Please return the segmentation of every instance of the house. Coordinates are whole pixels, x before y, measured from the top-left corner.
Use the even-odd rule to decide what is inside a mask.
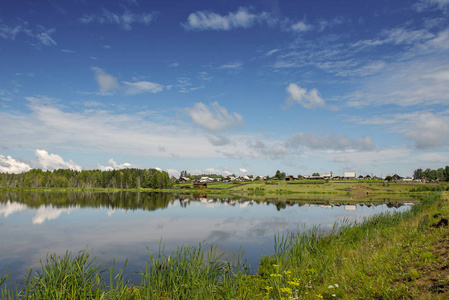
[[[399,176],[400,175],[395,174],[393,176],[392,174],[392,179],[395,180],[400,180],[403,178]]]
[[[291,175],[285,177],[285,181],[289,181],[298,180],[298,179]]]
[[[356,177],[356,173],[354,172],[345,172],[343,177],[346,179],[355,179]]]
[[[194,188],[201,189],[206,189],[207,187],[207,183],[205,182],[198,181],[194,182]]]
[[[178,181],[181,183],[185,183],[190,181],[190,178],[186,177],[180,177],[182,178]]]

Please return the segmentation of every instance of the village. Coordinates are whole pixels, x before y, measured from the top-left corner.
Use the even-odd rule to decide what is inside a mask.
[[[387,181],[420,182],[424,179],[415,179],[411,177],[402,177],[396,174],[382,177],[366,175],[365,176],[361,175],[357,176],[356,172],[346,172],[341,176],[333,176],[333,172],[324,174],[314,173],[311,175],[300,175],[296,177],[292,175],[285,175],[285,173],[277,171],[275,176],[272,177],[268,176],[257,176],[249,175],[239,176],[229,175],[225,177],[221,176],[213,175],[213,177],[205,176],[180,176],[178,183],[194,183],[194,188],[207,188],[207,183],[218,182],[232,183],[258,181],[290,181],[309,180],[313,181],[326,180],[368,180]]]

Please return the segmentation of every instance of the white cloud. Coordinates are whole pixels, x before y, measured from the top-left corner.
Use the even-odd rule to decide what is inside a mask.
[[[36,33],[36,38],[44,45],[48,46],[52,46],[57,44],[55,40],[51,37],[51,34],[55,32],[55,29],[52,29],[48,30],[44,31],[46,32],[41,32],[37,34]]]
[[[187,21],[183,26],[188,30],[230,30],[236,28],[248,28],[253,26],[258,21],[265,21],[270,22],[269,17],[266,13],[256,14],[250,13],[247,8],[240,8],[235,12],[231,12],[226,15],[222,15],[209,11],[200,11],[193,13],[189,14]]]
[[[287,140],[286,145],[290,147],[294,147],[305,146],[311,149],[319,149],[342,150],[354,150],[365,151],[372,150],[374,147],[373,139],[369,136],[361,138],[357,138],[353,139],[346,136],[340,135],[332,135],[328,136],[311,134],[297,133],[294,134]]]
[[[156,12],[137,14],[133,13],[126,9],[122,14],[117,14],[107,10],[108,9],[103,9],[102,15],[84,15],[80,20],[82,23],[87,24],[95,22],[102,24],[114,24],[119,25],[122,29],[127,30],[131,30],[134,23],[147,25],[154,21],[157,15]]]
[[[248,173],[249,171],[247,169],[241,168],[238,170],[242,173]]]
[[[96,67],[92,67],[91,69],[95,72],[95,78],[100,88],[100,91],[105,94],[106,93],[112,90],[119,88],[119,85],[117,79],[111,75],[110,75],[105,72],[100,68]]]
[[[50,154],[46,151],[37,149],[35,152],[37,159],[43,170],[65,169],[69,169],[77,171],[81,171],[81,167],[77,164],[70,160],[68,162],[64,161],[62,157],[58,155],[54,154]]]
[[[20,162],[14,159],[10,156],[4,156],[0,154],[0,172],[5,173],[20,173],[29,171],[31,168],[29,165],[22,162]]]
[[[213,102],[208,108],[204,103],[200,102],[195,104],[193,108],[185,109],[195,123],[202,126],[211,131],[221,131],[229,127],[236,126],[243,126],[243,118],[240,114],[236,113],[230,114],[225,108],[220,106],[217,102]]]
[[[289,98],[288,98],[286,103],[287,105],[291,104],[295,102],[300,104],[307,109],[311,109],[319,107],[325,107],[326,105],[325,101],[321,98],[317,89],[313,89],[308,92],[307,90],[293,83],[290,83],[286,90],[289,94]]]
[[[312,29],[312,26],[302,21],[301,21],[292,25],[291,28],[292,31],[297,32],[299,33],[308,31]]]
[[[56,31],[54,28],[48,29],[40,25],[36,26],[34,30],[29,28],[26,22],[22,21],[22,24],[17,25],[13,26],[9,26],[5,24],[0,24],[0,37],[9,40],[15,40],[17,35],[22,34],[22,33],[29,37],[35,38],[40,44],[31,44],[35,47],[39,49],[41,45],[49,46],[53,46],[57,44],[55,40],[50,36]]]
[[[97,164],[97,169],[101,170],[102,171],[109,171],[123,169],[129,168],[133,168],[134,166],[131,164],[129,163],[117,164],[112,158],[108,160],[109,166],[104,166]]]
[[[226,69],[230,70],[235,69],[240,69],[242,67],[242,63],[240,62],[233,62],[235,63],[224,64],[220,66],[219,65],[219,69]]]
[[[124,81],[123,84],[127,87],[126,94],[133,95],[140,94],[146,92],[156,93],[159,92],[163,91],[164,87],[164,86],[157,83],[150,82],[146,81],[132,82],[134,83]]]
[[[281,159],[285,157],[289,152],[286,146],[276,142],[272,142],[266,141],[262,142],[261,140],[251,140],[247,142],[249,148],[253,151],[252,156],[254,158],[262,158],[277,159]]]
[[[418,2],[414,5],[415,10],[420,11],[420,12],[427,9],[432,9],[436,7],[437,8],[441,10],[446,11],[449,9],[449,0],[422,0]]]
[[[431,113],[422,114],[412,122],[410,127],[408,131],[404,136],[413,140],[415,144],[418,149],[422,149],[445,146],[449,144],[449,117],[444,117],[435,115]]]

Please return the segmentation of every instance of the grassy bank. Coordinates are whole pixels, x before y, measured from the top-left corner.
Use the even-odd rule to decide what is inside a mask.
[[[13,287],[6,274],[0,281],[2,299],[215,299],[407,299],[411,298],[430,299],[447,299],[449,295],[449,255],[447,251],[449,243],[449,228],[443,221],[449,219],[449,206],[446,194],[432,193],[425,196],[419,204],[415,205],[407,212],[382,214],[371,217],[362,222],[343,222],[334,226],[333,230],[324,232],[320,227],[312,228],[303,233],[293,233],[275,238],[275,255],[262,257],[258,274],[249,274],[237,257],[233,263],[225,262],[212,246],[204,250],[203,245],[182,247],[169,255],[165,254],[162,245],[159,253],[150,256],[147,265],[142,267],[141,273],[133,275],[141,283],[135,286],[130,284],[125,270],[114,270],[113,265],[97,265],[96,260],[83,251],[73,257],[69,252],[63,257],[48,255],[39,272],[31,271],[24,285]]]

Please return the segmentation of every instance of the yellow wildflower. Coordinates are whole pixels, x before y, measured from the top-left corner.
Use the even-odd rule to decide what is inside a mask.
[[[283,293],[293,294],[292,293],[292,289],[287,287],[284,287],[279,290]]]

